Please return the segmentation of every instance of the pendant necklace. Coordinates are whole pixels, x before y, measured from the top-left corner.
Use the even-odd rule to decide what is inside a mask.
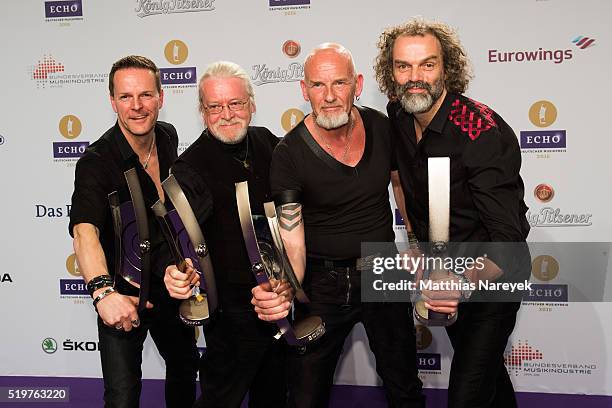
[[[248,139],[248,135],[247,133],[246,140],[246,145],[247,145],[246,149],[246,153],[244,159],[240,159],[234,156],[233,157],[236,161],[240,162],[246,170],[249,170],[250,169],[250,165],[248,162],[249,143]]]
[[[151,158],[151,156],[155,142],[155,136],[153,136],[152,140],[147,157],[143,164],[143,168],[146,170],[147,170],[150,158]]]
[[[352,119],[352,114],[349,118],[348,128],[345,136],[346,140],[345,148],[343,152],[341,162],[345,162],[347,160],[348,154],[350,150],[350,144],[352,133],[354,123]],[[331,146],[328,141],[326,136],[323,136],[323,140],[327,149],[328,149],[331,155],[338,160],[338,158],[334,154]]]

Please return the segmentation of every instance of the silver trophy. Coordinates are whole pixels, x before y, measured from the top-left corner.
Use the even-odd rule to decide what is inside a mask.
[[[138,312],[144,310],[149,296],[150,272],[150,242],[147,215],[141,188],[136,170],[132,168],[124,173],[130,195],[131,200],[121,203],[118,191],[111,192],[108,196],[113,222],[115,241],[114,286],[121,294],[139,297]]]
[[[168,197],[176,209],[168,212],[161,202],[156,203],[152,208],[162,223],[162,230],[164,230],[179,270],[185,270],[186,266],[184,258],[189,257],[192,261],[194,268],[201,276],[200,285],[193,288],[192,296],[181,303],[179,310],[180,317],[184,324],[194,326],[206,324],[217,309],[218,301],[214,272],[204,236],[196,217],[182,189],[174,176],[170,175],[167,179],[162,182],[162,186]]]
[[[448,250],[450,215],[450,157],[445,157],[428,158],[429,219],[429,238],[431,243],[430,248],[431,256],[442,258],[446,256]],[[425,307],[423,299],[419,296],[414,305],[414,316],[420,323],[430,326],[447,326],[452,324],[456,321],[458,313],[449,314],[431,311]],[[452,276],[452,272],[437,266],[424,272],[422,280],[440,281]]]
[[[265,215],[252,215],[247,182],[236,183],[236,197],[241,227],[252,271],[258,284],[269,282],[274,289],[284,282],[288,282],[294,291],[296,299],[304,304],[309,302],[296,276],[287,257],[281,237],[274,203],[270,202],[264,204]],[[305,345],[318,339],[325,333],[325,324],[319,316],[311,316],[292,324],[287,317],[276,321],[279,331],[276,337],[284,336],[289,345]]]

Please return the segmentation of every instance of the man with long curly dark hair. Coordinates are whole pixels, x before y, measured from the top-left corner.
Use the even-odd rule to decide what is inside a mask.
[[[404,203],[398,202],[408,229],[418,240],[427,241],[430,227],[428,189],[428,158],[433,157],[450,157],[450,210],[449,233],[451,242],[514,242],[523,247],[529,228],[525,215],[527,209],[523,201],[524,187],[519,173],[521,161],[520,150],[514,132],[498,114],[485,105],[463,95],[472,76],[467,56],[453,29],[446,24],[415,18],[404,24],[387,29],[381,34],[378,45],[379,51],[374,67],[380,90],[389,97],[388,112],[395,140],[395,155],[399,172],[399,180],[393,180],[403,188]],[[442,313],[458,313],[456,322],[446,328],[454,350],[449,383],[448,406],[454,408],[517,407],[513,387],[504,364],[503,355],[507,341],[514,327],[520,302],[493,302],[482,293],[456,290],[445,300],[425,300],[425,307],[430,311]],[[502,281],[526,277],[530,271],[528,252],[509,254],[506,250],[490,253],[483,270],[470,269],[454,279],[470,285],[492,277]],[[459,303],[462,297],[471,301]]]

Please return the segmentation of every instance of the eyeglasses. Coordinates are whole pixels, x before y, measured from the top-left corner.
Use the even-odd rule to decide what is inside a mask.
[[[223,110],[225,106],[227,106],[230,111],[237,112],[243,110],[245,105],[250,101],[246,100],[244,101],[233,101],[227,104],[228,105],[220,104],[216,104],[205,106],[204,108],[208,113],[215,114],[220,114]]]

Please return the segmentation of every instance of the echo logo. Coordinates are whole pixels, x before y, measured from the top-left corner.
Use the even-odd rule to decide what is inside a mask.
[[[174,39],[168,42],[165,47],[164,52],[166,59],[170,64],[177,65],[184,63],[187,59],[189,52],[187,45],[183,41]]]
[[[282,114],[281,119],[281,125],[283,129],[287,132],[293,129],[296,125],[302,121],[305,116],[304,112],[296,108],[292,108],[287,110]]]
[[[81,134],[82,129],[82,125],[80,120],[77,116],[73,115],[66,115],[60,119],[59,126],[59,132],[67,139],[73,139],[77,137]]]

